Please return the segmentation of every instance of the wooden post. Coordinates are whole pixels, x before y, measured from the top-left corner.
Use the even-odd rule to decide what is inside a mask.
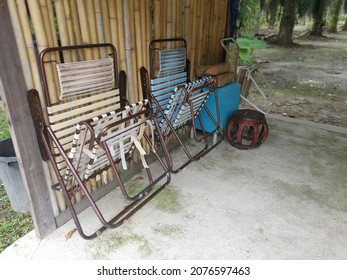
[[[48,188],[43,170],[44,169],[40,154],[35,132],[26,97],[27,90],[24,77],[22,70],[18,51],[14,35],[8,8],[7,0],[0,0],[0,38],[6,38],[6,40],[0,40],[0,59],[2,66],[0,69],[0,95],[3,102],[5,111],[10,122],[11,133],[23,182],[27,192],[31,205],[31,213],[37,236],[42,238],[53,232],[56,228],[55,220],[51,201]]]

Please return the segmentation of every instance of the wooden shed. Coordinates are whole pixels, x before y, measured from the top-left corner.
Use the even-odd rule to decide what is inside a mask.
[[[28,90],[35,89],[39,92],[43,110],[46,106],[42,93],[42,83],[38,63],[38,54],[47,47],[100,43],[111,43],[116,47],[119,70],[125,70],[128,77],[128,99],[135,102],[141,98],[141,87],[139,70],[142,66],[149,67],[149,42],[154,39],[181,37],[186,39],[191,79],[194,75],[195,66],[219,63],[225,61],[225,55],[220,44],[221,39],[227,37],[229,1],[225,0],[53,0],[0,0],[0,94],[10,125],[13,140],[22,177],[31,205],[31,213],[37,234],[41,238],[50,233],[70,218],[60,194],[50,189],[55,180],[50,170],[49,164],[41,159],[38,143],[26,96]],[[58,95],[53,92],[50,98],[55,99]],[[106,187],[104,193],[108,191]]]

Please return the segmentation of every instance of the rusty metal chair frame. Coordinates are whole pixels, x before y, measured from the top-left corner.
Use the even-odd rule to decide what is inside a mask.
[[[108,228],[115,228],[121,225],[164,189],[170,181],[170,157],[163,138],[159,132],[158,137],[165,161],[158,153],[151,136],[146,133],[145,126],[153,126],[158,131],[159,125],[148,100],[144,100],[130,105],[125,98],[126,84],[126,77],[125,72],[121,71],[118,78],[116,62],[113,58],[113,74],[114,89],[105,93],[102,90],[96,94],[87,89],[87,93],[80,90],[76,96],[71,95],[62,101],[54,104],[50,103],[49,88],[46,73],[46,64],[57,63],[51,60],[50,54],[55,52],[60,54],[60,58],[64,58],[64,51],[79,50],[97,48],[106,48],[112,51],[106,55],[116,58],[116,50],[112,44],[95,44],[91,45],[70,46],[44,49],[40,55],[40,66],[48,114],[62,110],[58,115],[48,117],[49,123],[45,122],[42,106],[37,91],[33,89],[28,92],[28,98],[39,143],[43,148],[41,152],[43,159],[51,162],[58,184],[52,186],[53,190],[62,192],[78,231],[83,239],[93,239]],[[109,168],[112,170],[115,180],[123,195],[130,202],[112,218],[107,220],[102,213],[87,186],[87,181]],[[147,175],[148,184],[134,195],[129,195],[122,178],[119,165],[124,167],[125,160],[132,160],[136,150],[139,151],[142,163]],[[102,226],[92,234],[86,234],[83,229],[74,204],[71,198],[80,190],[89,203]],[[154,177],[146,160],[147,155],[141,145],[141,141],[147,143],[152,153],[162,169],[161,173]],[[66,128],[65,123],[69,123],[68,134],[60,138],[59,133]],[[87,155],[82,165],[81,158],[74,159],[77,153]],[[92,167],[95,162],[101,162],[100,166]],[[98,105],[91,104],[95,99]],[[101,107],[93,112],[94,107]],[[114,151],[122,149],[123,153]],[[84,136],[79,137],[82,130]],[[77,113],[77,117],[72,114]],[[64,140],[68,138],[72,141]]]
[[[213,116],[209,109],[204,104],[212,92],[216,92],[217,87],[215,81],[209,77],[192,82],[189,81],[188,68],[189,62],[186,55],[187,44],[185,39],[181,38],[172,38],[170,39],[159,39],[151,41],[149,46],[150,58],[150,78],[146,68],[142,67],[140,70],[143,93],[144,98],[148,98],[152,104],[153,109],[157,112],[158,121],[161,132],[167,142],[170,135],[174,135],[176,139],[188,158],[188,160],[180,166],[172,170],[173,173],[177,173],[192,162],[198,160],[209,152],[223,141],[224,134],[220,127],[220,118],[218,102],[218,95],[215,94],[217,121]],[[185,127],[190,127],[195,141],[204,143],[202,149],[193,155],[189,150],[179,134],[179,130]],[[202,108],[204,108],[216,128],[210,133],[205,132],[203,121],[199,113]],[[200,122],[202,130],[201,131],[202,136],[199,137],[195,124],[196,120]],[[162,56],[173,56],[161,63],[160,52],[166,52]],[[170,103],[175,99],[177,94],[183,95],[179,102]],[[179,117],[185,115],[184,121],[177,122]],[[211,135],[213,135],[213,145],[208,142]],[[176,111],[176,114],[170,115],[166,113],[169,111]],[[156,70],[156,60],[159,60],[159,68]],[[156,45],[164,45],[164,50]],[[165,49],[168,45],[174,48]],[[159,50],[159,57],[155,56]]]

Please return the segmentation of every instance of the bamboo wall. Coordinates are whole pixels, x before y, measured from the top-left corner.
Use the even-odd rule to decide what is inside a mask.
[[[228,0],[53,0],[7,0],[14,30],[28,89],[34,88],[39,91],[43,109],[45,107],[37,61],[37,53],[48,47],[54,47],[58,45],[58,34],[59,34],[61,46],[70,45],[110,42],[116,46],[119,70],[125,70],[128,77],[128,101],[135,102],[142,99],[142,94],[139,73],[140,66],[144,66],[149,70],[149,54],[148,47],[151,39],[182,37],[187,40],[188,48],[188,57],[191,61],[190,78],[194,81],[194,69],[196,65],[202,65],[218,63],[223,61],[223,49],[220,45],[220,39],[225,38],[225,32]],[[53,102],[58,100],[59,85],[53,68],[50,73],[50,98]],[[58,198],[58,204],[60,211],[65,209],[64,201]],[[88,59],[97,58],[98,53],[85,54]],[[36,51],[33,37],[36,41],[37,49]],[[51,59],[59,60],[58,56]]]

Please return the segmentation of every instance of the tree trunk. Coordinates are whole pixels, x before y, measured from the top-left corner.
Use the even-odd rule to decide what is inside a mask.
[[[269,4],[269,29],[273,29],[275,25],[276,21],[278,8],[279,4],[279,1],[277,0],[271,0]]]
[[[347,31],[347,13],[345,16],[345,22],[342,28],[343,31]]]
[[[329,23],[328,31],[332,33],[336,33],[337,31],[337,27],[338,19],[341,9],[343,1],[344,0],[335,0],[333,4],[332,15],[332,16]]]
[[[325,7],[324,3],[323,5],[324,0],[316,0],[313,10],[313,24],[312,28],[310,32],[310,35],[315,36],[322,36],[323,32],[324,20],[323,18]]]
[[[293,39],[292,37],[295,21],[296,12],[297,0],[285,0],[284,3],[283,12],[280,23],[280,27],[278,37],[278,43],[283,44],[293,44]]]

